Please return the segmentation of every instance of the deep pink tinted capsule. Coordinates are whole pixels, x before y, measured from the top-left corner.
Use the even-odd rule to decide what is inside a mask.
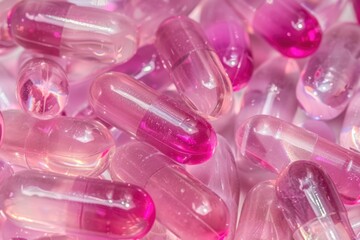
[[[253,71],[253,63],[252,54],[250,48],[250,41],[244,25],[225,1],[216,1],[212,0],[207,2],[201,11],[201,15],[200,22],[209,40],[219,57],[232,83],[234,92],[239,90],[246,86],[248,81],[249,81]]]
[[[243,158],[254,163],[262,166],[270,171],[278,173],[283,169],[291,162],[306,159],[317,163],[323,167],[331,177],[343,199],[346,203],[353,204],[360,202],[360,154],[344,148],[317,135],[280,119],[269,116],[259,115],[246,120],[237,131],[236,136],[236,142],[238,158]]]
[[[228,210],[222,199],[185,171],[185,169],[175,163],[151,146],[138,142],[131,142],[118,148],[109,169],[113,180],[119,180],[135,184],[143,188],[152,196],[157,212],[157,219],[166,227],[181,239],[214,240],[224,239],[228,232],[229,216]]]
[[[155,218],[155,213],[154,204],[150,196],[142,189],[133,185],[121,183],[115,183],[110,181],[90,178],[77,178],[51,173],[32,171],[24,171],[16,174],[8,179],[7,183],[1,185],[0,202],[1,207],[7,218],[18,226],[26,226],[31,229],[53,232],[74,233],[82,235],[105,237],[112,239],[131,239],[144,236],[150,230]]]
[[[360,2],[357,0],[352,0],[353,7],[356,15],[357,21],[359,24],[360,22]]]
[[[34,117],[41,119],[49,119],[60,115],[68,101],[69,89],[67,76],[63,69],[54,61],[44,58],[36,58],[28,61],[22,66],[18,74],[17,93],[17,98],[22,109]]]
[[[276,195],[281,209],[293,233],[294,240],[320,239],[325,240],[333,240],[337,239],[346,240],[356,240],[355,236],[349,222],[345,208],[333,183],[327,173],[316,164],[308,161],[299,161],[291,164],[284,170],[280,174],[276,182]]]
[[[23,1],[13,7],[8,18],[8,22],[11,33],[16,42],[25,48],[34,49],[48,54],[72,56],[90,59],[94,59],[104,62],[121,62],[127,60],[136,52],[137,44],[137,37],[136,28],[130,20],[122,15],[114,13],[110,13],[104,10],[87,7],[80,7],[73,4],[62,1]]]
[[[326,120],[335,118],[343,112],[351,98],[358,81],[358,72],[360,48],[358,44],[360,40],[360,26],[352,23],[343,23],[332,28],[325,33],[323,41],[319,49],[314,55],[310,57],[306,65],[303,70],[301,78],[298,83],[296,93],[297,99],[309,116],[313,118]]]
[[[316,18],[312,15],[296,1],[278,0],[267,1],[265,0],[228,0],[228,1],[240,15],[244,17],[253,28],[255,32],[262,36],[269,43],[282,54],[288,57],[297,58],[302,58],[310,55],[316,51],[321,41],[322,33],[321,28]]]
[[[124,74],[111,72],[104,74],[95,79],[90,89],[90,104],[99,118],[100,118],[114,126],[123,130],[152,145],[173,159],[181,163],[196,164],[209,159],[213,154],[216,144],[216,135],[213,129],[209,123],[186,107],[183,102],[158,93],[144,84]]]
[[[275,185],[275,181],[263,181],[252,188],[247,194],[243,204],[240,217],[235,239],[240,240],[254,239],[259,240],[292,240],[291,236],[292,234],[282,213],[278,206],[276,196]]]
[[[207,118],[216,118],[224,114],[230,109],[232,100],[232,85],[214,49],[209,43],[205,34],[198,23],[184,16],[177,16],[165,20],[160,26],[156,34],[155,46],[159,54],[171,76],[176,86],[178,91],[186,103],[198,113]]]
[[[341,145],[346,148],[353,149],[357,151],[360,151],[360,92],[357,92],[355,96],[352,99],[346,111],[341,130],[340,135],[340,145]]]
[[[109,158],[113,155],[115,146],[114,140],[106,127],[96,121],[79,119],[64,117],[59,117],[48,120],[41,120],[31,117],[20,111],[9,110],[2,112],[4,123],[0,125],[4,131],[2,135],[3,142],[0,148],[0,156],[5,160],[13,164],[23,166],[32,169],[36,169],[71,175],[97,175],[103,172],[107,166]]]

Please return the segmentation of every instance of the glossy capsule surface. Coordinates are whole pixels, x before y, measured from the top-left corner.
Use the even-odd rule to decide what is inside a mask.
[[[356,152],[346,149],[315,134],[280,119],[269,116],[259,115],[246,120],[238,129],[236,133],[236,145],[239,158],[243,158],[272,172],[278,173],[283,169],[291,162],[305,159],[316,163],[322,166],[328,173],[334,182],[338,191],[346,203],[353,204],[360,202],[360,154]]]
[[[260,35],[277,50],[284,55],[293,58],[302,58],[310,55],[316,51],[321,41],[322,35],[322,31],[317,19],[296,1],[278,0],[267,1],[265,0],[228,0],[228,2],[253,28],[255,32]]]
[[[332,119],[340,115],[345,109],[353,95],[358,83],[358,72],[360,48],[357,43],[360,41],[360,28],[358,24],[348,23],[343,23],[332,28],[325,33],[323,41],[318,51],[311,56],[304,68],[297,86],[296,92],[296,96],[299,102],[309,116],[316,119],[322,119],[327,120]]]
[[[229,223],[229,213],[225,204],[222,199],[185,171],[185,169],[174,163],[167,157],[151,146],[138,142],[131,142],[118,148],[117,152],[110,165],[110,172],[113,180],[119,180],[135,184],[143,188],[152,196],[157,212],[157,219],[166,227],[181,239],[213,240],[224,239],[228,233]]]
[[[21,1],[22,0],[0,0],[0,54],[2,51],[2,49],[9,49],[15,47],[16,44],[14,42],[11,36],[10,35],[7,22],[7,15],[12,6]]]
[[[8,16],[8,23],[10,30],[12,36],[18,44],[26,48],[31,49],[54,55],[67,56],[72,56],[89,59],[95,59],[102,62],[112,63],[125,61],[135,54],[137,46],[137,35],[135,25],[127,18],[122,15],[108,12],[104,10],[94,8],[77,6],[73,4],[62,1],[23,1],[14,6]]]
[[[60,115],[68,101],[69,89],[68,79],[66,74],[62,68],[54,61],[44,58],[34,58],[26,62],[21,68],[18,74],[17,91],[17,98],[23,110],[32,116],[41,119],[49,119]]]
[[[232,99],[232,84],[223,67],[220,60],[212,46],[209,43],[205,34],[198,23],[184,16],[172,17],[164,21],[159,27],[156,34],[155,46],[159,54],[171,76],[183,100],[195,111],[206,118],[217,118],[230,110]]]
[[[1,185],[0,202],[1,207],[8,220],[20,226],[26,226],[32,229],[58,233],[73,233],[92,236],[105,237],[112,239],[126,239],[142,237],[150,230],[155,218],[155,213],[154,204],[150,196],[142,189],[133,185],[122,183],[115,183],[110,181],[90,178],[77,178],[49,173],[34,171],[24,171],[16,174],[8,179],[6,183]]]
[[[28,168],[54,172],[69,175],[73,175],[96,176],[103,172],[107,166],[109,158],[113,155],[115,146],[114,141],[109,131],[106,127],[94,120],[85,120],[66,117],[59,117],[48,120],[40,120],[29,116],[24,112],[13,110],[3,111],[2,138],[3,142],[0,148],[0,156],[4,159],[12,164],[19,165]]]
[[[353,149],[357,151],[360,151],[360,92],[357,92],[350,102],[345,114],[340,134],[340,145],[346,148]]]
[[[183,102],[177,99],[169,97],[165,95],[160,95],[152,89],[127,75],[120,73],[111,72],[101,75],[95,79],[90,88],[90,96],[89,101],[97,116],[112,125],[123,130],[152,145],[173,159],[181,163],[196,164],[209,159],[213,154],[216,144],[216,135],[211,125],[202,118],[185,106]]]
[[[276,195],[281,209],[287,222],[293,233],[293,240],[319,239],[324,240],[355,240],[356,238],[349,222],[345,208],[333,183],[327,173],[317,164],[307,161],[298,161],[291,164],[284,170],[280,174],[276,182]]]

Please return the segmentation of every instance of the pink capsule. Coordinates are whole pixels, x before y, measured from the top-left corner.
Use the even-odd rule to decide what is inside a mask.
[[[120,72],[125,73],[142,82],[154,89],[159,90],[164,90],[169,87],[172,82],[170,81],[168,72],[165,70],[159,57],[154,46],[155,45],[147,45],[138,49],[137,53],[130,60],[125,63],[121,64],[111,67],[109,71]]]
[[[63,69],[54,61],[44,58],[36,58],[30,60],[23,65],[20,70],[18,75],[17,92],[17,96],[19,103],[24,111],[36,118],[43,119],[50,119],[60,115],[68,101],[69,89],[67,76]]]
[[[0,64],[0,75],[1,79],[0,84],[0,110],[2,111],[10,109],[14,109],[19,108],[17,99],[16,98],[16,78],[13,76]]]
[[[360,28],[357,24],[345,23],[336,26],[328,31],[325,35],[320,48],[308,61],[303,70],[301,78],[298,83],[296,93],[297,98],[300,103],[309,116],[313,118],[326,120],[335,118],[343,112],[350,100],[352,96],[358,80],[358,59],[360,52],[360,47],[357,45],[360,40]]]
[[[244,17],[253,28],[255,32],[262,36],[268,43],[285,56],[293,58],[302,58],[313,54],[317,49],[321,41],[322,35],[321,28],[316,18],[312,15],[303,7],[295,1],[279,0],[265,1],[267,0],[228,0],[228,2],[238,13]]]
[[[360,92],[357,92],[353,98],[352,98],[350,103],[346,111],[341,130],[340,135],[340,145],[341,145],[346,148],[353,149],[357,151],[360,151],[360,119],[359,120],[360,114]]]
[[[276,194],[279,204],[288,223],[293,233],[293,238],[296,240],[316,239],[329,240],[339,239],[344,240],[356,240],[355,236],[349,222],[345,208],[333,183],[327,173],[317,164],[307,161],[298,161],[291,164],[284,170],[280,174],[276,182]]]
[[[110,239],[115,239],[124,238],[131,239],[143,237],[150,230],[155,218],[155,214],[154,203],[148,194],[142,189],[133,185],[90,178],[77,178],[51,173],[32,171],[25,171],[16,174],[1,186],[0,201],[0,205],[8,220],[19,226],[25,226],[31,229],[55,233],[60,232],[72,234],[106,237]]]
[[[7,21],[7,17],[8,13],[10,10],[16,3],[22,1],[20,0],[0,0],[0,51],[3,49],[9,49],[15,47],[16,44],[14,42],[10,34],[8,27]]]
[[[242,208],[238,226],[235,239],[240,240],[250,239],[263,240],[292,240],[292,234],[282,213],[278,206],[278,204],[275,193],[275,181],[265,181],[258,184],[250,190],[247,194]]]
[[[356,15],[357,21],[359,24],[360,22],[360,2],[357,0],[352,0],[353,7]]]
[[[282,57],[276,57],[270,59],[256,70],[248,84],[243,97],[240,110],[236,117],[237,126],[250,117],[259,114],[269,115],[289,121],[292,121],[296,112],[298,104],[296,98],[294,97],[295,93],[296,85],[300,75],[300,70],[296,61],[294,60]]]
[[[323,167],[331,177],[344,201],[350,204],[355,204],[360,202],[360,154],[344,148],[317,135],[280,119],[269,116],[259,115],[246,120],[237,131],[236,136],[238,158],[243,158],[268,170],[277,173],[286,167],[291,162],[306,159],[315,162]]]
[[[79,119],[64,117],[59,117],[48,120],[40,120],[31,117],[20,111],[2,111],[3,119],[1,139],[3,140],[0,149],[0,156],[4,159],[12,164],[23,166],[28,168],[55,172],[60,174],[73,175],[96,176],[102,173],[107,166],[109,158],[113,155],[115,148],[114,140],[106,127],[96,121]]]
[[[347,213],[349,220],[349,221],[354,232],[358,240],[360,237],[360,205],[356,205],[346,206],[345,204],[346,210],[347,208]]]
[[[234,92],[239,90],[246,86],[253,72],[253,63],[252,54],[250,48],[250,42],[249,37],[242,22],[238,18],[233,10],[225,2],[212,0],[207,2],[201,11],[201,16],[200,21],[210,42],[218,55],[232,83]]]
[[[146,142],[152,145],[173,159],[181,163],[196,164],[207,160],[212,156],[216,143],[216,135],[213,129],[209,123],[186,107],[183,102],[171,98],[166,95],[160,95],[152,89],[147,86],[124,74],[111,72],[101,75],[95,79],[90,89],[90,96],[89,101],[91,105],[98,117],[116,127],[121,129]]]
[[[108,12],[104,10],[87,7],[80,7],[67,2],[57,1],[23,1],[13,7],[8,18],[8,22],[11,34],[17,43],[26,48],[33,49],[52,55],[68,56],[72,56],[90,59],[95,59],[102,62],[121,62],[125,61],[135,54],[137,46],[137,35],[135,26],[130,20],[122,15]]]
[[[214,193],[185,171],[185,169],[175,163],[152,147],[138,142],[131,142],[118,148],[115,156],[109,167],[112,179],[128,182],[142,187],[152,196],[157,212],[157,220],[181,239],[213,240],[224,239],[228,232],[229,216],[228,210],[224,202]]]
[[[181,96],[188,105],[199,114],[207,118],[216,118],[226,113],[231,108],[232,94],[232,85],[215,51],[209,43],[199,24],[189,18],[181,16],[166,19],[160,26],[156,34],[155,46],[159,54],[171,76]]]

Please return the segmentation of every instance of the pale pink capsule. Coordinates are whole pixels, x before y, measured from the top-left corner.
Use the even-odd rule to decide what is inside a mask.
[[[265,181],[258,184],[250,190],[247,194],[242,208],[238,226],[235,239],[240,240],[254,239],[259,240],[292,240],[292,234],[282,213],[278,206],[276,196],[275,185],[275,181]]]
[[[8,13],[10,10],[16,3],[22,1],[20,0],[0,0],[0,51],[1,53],[1,49],[8,49],[12,48],[16,45],[11,36],[8,27],[7,21],[7,17]]]
[[[310,57],[306,65],[303,70],[301,78],[298,83],[296,91],[296,97],[308,115],[313,118],[326,120],[334,118],[338,116],[344,111],[352,96],[357,85],[358,79],[358,72],[360,48],[358,44],[360,40],[360,25],[349,23],[344,23],[334,27],[325,33],[323,41],[319,49],[314,55]]]
[[[336,239],[347,240],[356,240],[355,236],[349,222],[345,208],[333,183],[327,173],[317,164],[307,161],[298,161],[291,164],[284,170],[280,174],[276,182],[276,195],[281,209],[288,224],[292,231],[294,240],[320,239],[325,240],[332,240]]]
[[[59,117],[48,120],[40,120],[33,118],[22,112],[9,110],[2,112],[4,121],[1,125],[4,132],[1,135],[2,143],[0,149],[0,156],[7,161],[13,164],[23,166],[32,169],[36,169],[55,172],[70,175],[88,175],[96,176],[103,172],[107,166],[109,158],[113,155],[115,146],[114,140],[106,127],[96,121],[63,117]]]
[[[22,109],[33,117],[41,119],[50,119],[60,115],[68,101],[69,89],[67,76],[62,67],[52,60],[44,58],[34,58],[36,59],[31,59],[24,64],[21,68],[18,75],[17,90],[17,98]]]
[[[224,239],[229,230],[229,213],[226,205],[221,198],[185,171],[185,169],[175,163],[151,146],[138,142],[131,142],[117,149],[117,152],[110,165],[110,172],[113,180],[119,180],[135,184],[144,188],[152,197],[154,201],[157,213],[156,219],[181,239],[214,240]]]
[[[20,108],[20,107],[16,98],[16,77],[12,76],[1,64],[0,67],[0,110],[2,111],[10,109],[15,109]]]
[[[11,34],[17,43],[26,48],[33,49],[49,54],[60,56],[64,55],[69,56],[74,56],[89,59],[95,59],[102,62],[120,62],[125,61],[135,54],[137,46],[137,34],[135,26],[128,18],[122,15],[95,8],[85,7],[80,7],[73,4],[62,1],[23,1],[14,6],[11,11],[8,18],[8,22]]]

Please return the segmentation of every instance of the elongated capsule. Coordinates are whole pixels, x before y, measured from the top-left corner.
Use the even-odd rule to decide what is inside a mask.
[[[359,133],[360,125],[360,92],[359,93],[358,91],[352,99],[346,111],[341,130],[340,135],[340,145],[346,148],[353,149],[357,151],[360,151],[360,131]]]
[[[313,118],[326,120],[335,118],[343,112],[352,97],[358,81],[358,72],[360,49],[358,43],[360,40],[360,25],[349,23],[343,23],[332,28],[326,32],[322,43],[319,49],[314,55],[310,57],[302,73],[296,89],[296,97],[308,115]]]
[[[31,59],[25,63],[21,68],[18,75],[17,90],[17,98],[22,109],[33,117],[41,119],[50,119],[60,115],[68,101],[69,90],[68,79],[66,74],[59,64],[49,59],[43,58],[34,58],[36,59]]]
[[[310,55],[316,51],[321,41],[322,35],[322,31],[317,19],[296,1],[278,0],[267,1],[265,0],[227,0],[230,5],[251,25],[255,32],[260,35],[277,50],[285,56],[293,58],[302,58]]]
[[[307,161],[298,161],[291,164],[284,170],[280,174],[276,182],[276,195],[281,209],[293,233],[293,240],[305,240],[312,239],[331,240],[337,239],[348,240],[356,240],[355,235],[350,225],[345,208],[333,183],[327,173],[317,164]]]
[[[181,239],[214,240],[224,239],[228,233],[229,215],[228,209],[222,199],[185,171],[185,169],[175,163],[151,146],[138,142],[131,142],[117,149],[117,152],[110,165],[110,172],[113,180],[120,180],[141,186],[152,196],[157,212],[157,219],[166,227]]]
[[[93,82],[90,88],[90,96],[89,101],[91,105],[98,117],[116,127],[121,129],[146,142],[152,145],[173,159],[181,163],[196,164],[209,159],[213,154],[216,144],[216,135],[213,129],[209,123],[186,107],[183,102],[176,99],[171,98],[166,95],[160,95],[152,89],[127,75],[119,73],[110,72],[99,76]]]
[[[236,132],[236,144],[238,156],[261,166],[273,172],[278,173],[283,169],[291,162],[305,159],[319,164],[327,171],[334,182],[338,191],[346,203],[353,204],[360,202],[360,154],[344,148],[317,135],[280,119],[269,116],[259,115],[251,118],[245,121]]]
[[[230,110],[232,99],[232,84],[225,71],[218,56],[213,48],[209,43],[205,34],[198,23],[184,16],[177,16],[165,20],[160,26],[156,34],[155,46],[159,54],[171,76],[183,100],[195,111],[199,114],[207,118],[217,118]]]
[[[55,232],[104,237],[112,239],[132,239],[142,237],[150,230],[155,218],[155,211],[154,204],[150,196],[142,189],[133,185],[121,183],[115,183],[110,181],[90,178],[74,177],[67,176],[35,171],[24,171],[16,174],[8,179],[7,183],[1,185],[0,196],[0,205],[7,219],[19,226],[26,226],[31,229],[51,232]]]
[[[2,142],[0,149],[0,156],[4,159],[12,164],[23,166],[29,168],[54,172],[62,174],[73,175],[96,176],[103,172],[107,166],[109,158],[114,153],[115,143],[108,129],[96,121],[64,117],[59,117],[48,120],[40,120],[30,117],[22,111],[9,110],[2,112],[3,118],[2,128],[3,134],[1,134]]]
[[[16,3],[22,1],[20,0],[0,0],[0,54],[2,49],[10,49],[16,46],[16,45],[11,36],[8,27],[7,21],[7,17],[8,13],[10,10]]]
[[[22,1],[13,7],[8,16],[8,23],[10,30],[12,36],[18,44],[26,48],[33,49],[49,54],[60,56],[72,56],[89,59],[95,59],[102,62],[122,62],[127,60],[136,52],[137,44],[137,35],[135,25],[127,18],[122,15],[114,13],[110,13],[104,10],[87,7],[80,7],[73,4],[62,1]]]

